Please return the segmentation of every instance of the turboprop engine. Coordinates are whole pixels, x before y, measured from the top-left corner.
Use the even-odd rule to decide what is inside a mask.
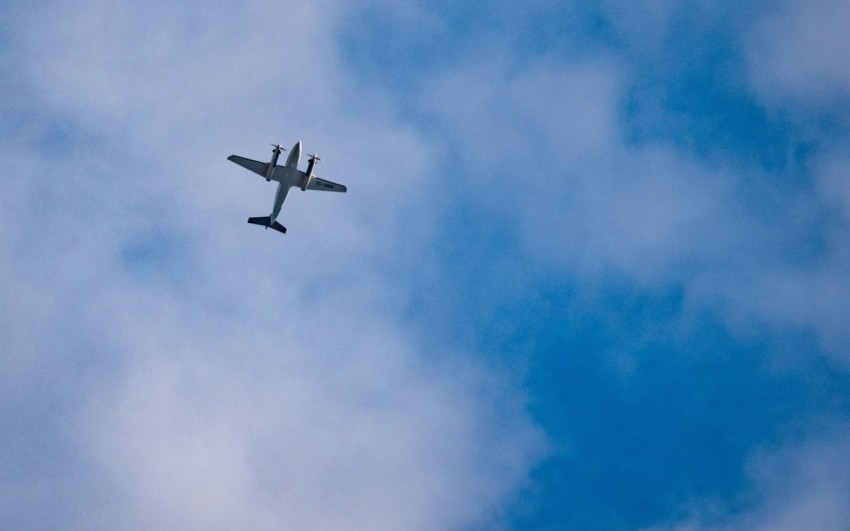
[[[313,171],[316,162],[321,160],[316,154],[309,155],[308,165],[305,177],[301,187],[302,191],[306,191],[307,189],[314,180]]]
[[[275,170],[278,158],[281,152],[285,150],[280,144],[270,144],[274,147],[273,151],[273,155],[268,167],[265,177],[267,181],[271,181],[273,175]]]

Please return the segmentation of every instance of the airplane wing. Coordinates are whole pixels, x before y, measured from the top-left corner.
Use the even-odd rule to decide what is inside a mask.
[[[332,191],[339,192],[344,192],[348,191],[346,186],[322,179],[314,175],[313,178],[306,190]],[[303,172],[299,172],[304,179],[307,175]]]
[[[268,169],[268,163],[264,163],[250,159],[235,155],[231,155],[227,159],[261,176],[265,177]]]

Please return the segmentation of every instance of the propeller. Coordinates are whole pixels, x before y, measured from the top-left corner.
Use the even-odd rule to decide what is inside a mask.
[[[274,150],[280,152],[285,151],[285,147],[284,149],[280,144],[269,144],[276,149]]]
[[[302,184],[301,185],[301,190],[306,191],[314,179],[313,174],[313,169],[316,162],[321,159],[315,154],[311,154],[307,157],[309,157],[307,170]]]

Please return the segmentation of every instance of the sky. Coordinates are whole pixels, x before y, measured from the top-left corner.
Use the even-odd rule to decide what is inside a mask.
[[[720,2],[596,0],[464,3],[373,0],[150,2],[62,1],[8,2],[0,10],[0,152],[3,163],[0,224],[0,527],[18,529],[453,529],[829,530],[850,528],[850,67],[849,0]],[[322,156],[316,174],[348,186],[347,194],[290,193],[281,214],[286,236],[245,224],[246,217],[268,215],[275,187],[225,159],[233,154],[266,161],[272,143],[291,144]]]

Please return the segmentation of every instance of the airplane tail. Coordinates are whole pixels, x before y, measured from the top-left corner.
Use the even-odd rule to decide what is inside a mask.
[[[251,224],[261,225],[267,228],[271,228],[285,234],[286,232],[286,228],[276,221],[270,223],[271,217],[250,217],[247,222]]]

